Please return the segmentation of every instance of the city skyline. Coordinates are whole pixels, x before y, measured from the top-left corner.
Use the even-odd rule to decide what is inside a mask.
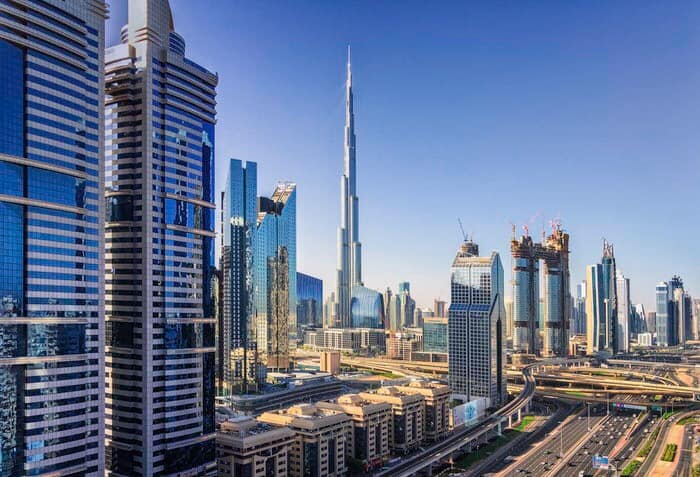
[[[341,172],[344,68],[346,43],[353,46],[359,143],[358,194],[362,199],[363,279],[367,287],[380,290],[400,280],[410,281],[419,306],[429,306],[434,297],[446,298],[450,288],[442,273],[461,238],[456,220],[459,216],[483,247],[506,256],[511,222],[528,225],[536,238],[549,219],[560,216],[571,235],[571,279],[574,284],[584,279],[585,266],[597,262],[602,235],[616,244],[617,261],[631,281],[631,302],[653,307],[655,284],[676,274],[682,276],[691,294],[698,289],[700,269],[694,267],[692,241],[695,218],[691,185],[699,178],[690,151],[700,148],[687,126],[697,103],[695,96],[685,97],[699,69],[691,59],[693,31],[685,19],[699,16],[698,6],[636,6],[630,15],[622,6],[581,11],[576,5],[539,7],[530,12],[469,10],[472,19],[461,33],[441,9],[426,14],[415,34],[398,27],[380,31],[381,20],[395,10],[382,5],[370,19],[365,2],[353,9],[350,20],[333,29],[316,23],[340,25],[338,8],[326,5],[310,15],[308,3],[297,6],[300,26],[280,25],[288,6],[271,13],[266,6],[237,5],[232,14],[223,8],[212,24],[202,21],[207,10],[197,11],[187,2],[173,1],[176,29],[188,38],[188,49],[202,64],[220,73],[219,104],[217,167],[218,188],[224,182],[223,165],[231,157],[258,162],[266,171],[260,183],[293,180],[299,185],[299,270],[324,279],[330,292],[335,281],[335,239],[337,223],[337,179]],[[529,202],[518,200],[518,161],[535,161],[543,167],[536,180],[545,183],[557,178],[550,191],[541,186],[531,190]],[[469,195],[489,197],[493,204],[478,211],[460,206],[463,181],[475,175],[481,180],[469,185]],[[125,2],[113,1],[107,27],[107,46],[124,22]],[[666,207],[655,189],[654,184],[674,183],[674,208]],[[518,19],[522,14],[553,35],[568,34],[559,46]],[[626,198],[608,208],[598,191],[606,188]],[[399,13],[404,23],[424,12],[410,3]],[[429,27],[439,21],[447,23],[443,34]],[[405,229],[424,231],[419,239],[406,236]],[[689,233],[678,233],[678,223],[690,223]],[[506,296],[511,296],[510,272],[506,273]],[[663,28],[674,20],[678,28]],[[556,204],[546,198],[556,194]]]

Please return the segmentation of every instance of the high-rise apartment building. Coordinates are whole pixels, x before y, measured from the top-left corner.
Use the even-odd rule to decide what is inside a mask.
[[[656,322],[657,346],[671,346],[675,344],[673,326],[672,309],[668,282],[660,282],[656,287]]]
[[[104,474],[104,327],[103,182],[104,175],[103,120],[104,23],[107,11],[105,2],[94,0],[68,0],[64,1],[0,2],[0,199],[0,299],[0,471],[0,475],[73,475],[96,476]]]
[[[297,325],[300,327],[322,327],[323,283],[321,279],[305,274],[297,272]]]
[[[344,147],[344,167],[341,179],[341,222],[338,229],[337,244],[337,262],[338,260],[336,291],[336,309],[337,319],[342,327],[351,327],[351,300],[353,287],[363,285],[361,271],[361,244],[359,240],[359,201],[356,188],[356,153],[355,142],[352,77],[350,55],[350,50],[348,46],[347,76],[346,85],[346,107]]]
[[[617,271],[616,282],[617,304],[617,318],[616,320],[617,332],[615,336],[617,341],[616,350],[621,353],[626,353],[630,351],[630,327],[633,314],[630,293],[630,280],[623,275],[620,271]]]
[[[586,333],[587,322],[586,313],[586,280],[576,285],[576,296],[573,300],[572,307],[573,312],[572,315],[572,321],[571,330],[572,334],[585,335]]]
[[[256,329],[254,325],[254,295],[253,264],[257,222],[257,163],[249,161],[245,163],[236,159],[230,159],[228,166],[228,173],[225,188],[222,194],[222,229],[221,259],[222,287],[222,340],[221,347],[223,366],[224,390],[226,394],[236,391],[246,392],[252,384],[248,379],[250,375],[255,376],[257,350],[255,337]],[[232,359],[232,355],[241,358],[240,361]],[[254,357],[252,364],[247,361],[249,357]]]
[[[692,339],[696,340],[700,340],[700,299],[696,298],[692,300],[692,333],[693,337]]]
[[[106,165],[105,190],[108,207],[106,218],[106,466],[109,475],[161,475],[181,473],[199,474],[215,472],[215,314],[210,286],[214,265],[214,161],[217,76],[185,56],[185,40],[175,32],[172,13],[167,0],[129,0],[128,23],[121,31],[121,44],[107,49],[105,57],[105,133]]]
[[[544,239],[544,243],[536,243],[527,234],[516,240],[514,233],[511,242],[511,250],[513,261],[513,319],[514,323],[513,346],[515,352],[534,354],[538,352],[537,335],[539,308],[542,312],[542,334],[543,340],[541,353],[546,356],[568,354],[568,339],[570,315],[569,254],[569,234],[564,232],[559,223],[553,223],[552,233]],[[544,262],[543,272],[544,276],[544,294],[540,305],[539,288],[539,260]]]
[[[586,328],[587,344],[587,354],[593,354],[608,349],[609,334],[605,311],[604,295],[602,289],[602,264],[594,264],[586,267],[586,281],[585,304],[585,310],[587,322]]]
[[[489,257],[480,257],[477,244],[466,240],[461,246],[452,264],[451,279],[451,301],[448,316],[449,384],[454,396],[466,402],[482,396],[489,401],[489,406],[497,406],[506,401],[506,381],[503,369],[505,360],[504,345],[504,330],[505,312],[503,302],[504,281],[502,265],[498,253],[494,252]]]
[[[618,353],[618,334],[619,330],[618,325],[618,302],[616,272],[616,264],[614,254],[614,246],[605,239],[603,242],[603,255],[601,260],[602,270],[601,280],[602,286],[602,293],[605,309],[605,321],[609,335],[608,344],[608,350],[613,354]]]
[[[270,198],[260,197],[258,201],[257,227],[255,240],[254,273],[256,336],[258,351],[265,355],[268,368],[279,370],[288,369],[290,348],[297,336],[296,311],[296,278],[296,185],[292,183],[279,183]]]

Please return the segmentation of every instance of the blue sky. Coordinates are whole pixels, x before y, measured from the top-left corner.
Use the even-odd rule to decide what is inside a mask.
[[[499,250],[508,280],[510,223],[527,224],[535,237],[557,216],[571,235],[572,285],[583,279],[585,265],[599,260],[602,236],[614,243],[618,266],[631,280],[632,301],[651,305],[655,283],[679,273],[689,291],[700,296],[700,256],[697,251],[700,224],[700,3],[691,1],[547,2],[445,2],[211,1],[171,0],[175,27],[187,42],[187,56],[219,74],[217,141],[217,189],[224,188],[226,159],[232,157],[259,162],[259,192],[269,194],[279,179],[298,183],[298,270],[324,279],[324,294],[334,288],[336,228],[339,221],[339,179],[342,167],[345,46],[350,42],[353,51],[361,241],[363,245],[363,277],[367,285],[380,290],[408,280],[420,306],[429,306],[435,296],[449,298],[449,267],[461,240],[458,216],[484,251]],[[112,0],[106,42],[113,45],[126,18],[126,0]]]

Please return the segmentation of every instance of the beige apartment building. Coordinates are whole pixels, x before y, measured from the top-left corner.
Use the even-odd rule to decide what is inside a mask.
[[[278,427],[258,421],[250,416],[234,418],[221,424],[216,437],[217,469],[219,477],[236,477],[240,476],[259,477],[273,476],[286,477],[288,473],[288,454],[297,435],[287,427]]]
[[[389,443],[390,451],[395,454],[405,454],[421,445],[424,439],[425,399],[422,394],[411,392],[407,393],[394,386],[380,388],[375,392],[365,392],[358,394],[361,398],[369,402],[390,404],[392,408],[392,417],[389,427]]]
[[[322,408],[309,404],[302,404],[285,409],[263,413],[257,420],[276,426],[290,428],[296,435],[289,456],[289,476],[294,477],[314,476],[323,477],[344,477],[347,471],[346,454],[352,455],[352,438],[353,428],[351,419],[348,415],[340,411]]]
[[[406,386],[397,386],[398,390],[405,394],[418,394],[422,395],[425,401],[424,428],[424,438],[429,441],[434,442],[442,439],[446,436],[450,429],[450,409],[449,405],[451,392],[449,386],[437,382],[421,381],[415,381]]]
[[[362,461],[365,470],[370,470],[379,467],[389,456],[389,429],[392,418],[392,407],[389,403],[368,401],[356,393],[340,396],[335,402],[318,402],[317,406],[324,409],[330,409],[346,413],[352,420],[353,426],[352,443],[351,447],[354,458]]]

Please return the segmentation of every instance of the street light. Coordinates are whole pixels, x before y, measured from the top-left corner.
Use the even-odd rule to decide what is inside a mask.
[[[562,425],[560,432],[560,452],[559,456],[563,459],[563,436],[564,426]],[[559,421],[560,424],[562,424],[562,421]]]
[[[586,403],[587,407],[587,426],[589,432],[591,430],[590,421],[590,403],[588,402]]]

